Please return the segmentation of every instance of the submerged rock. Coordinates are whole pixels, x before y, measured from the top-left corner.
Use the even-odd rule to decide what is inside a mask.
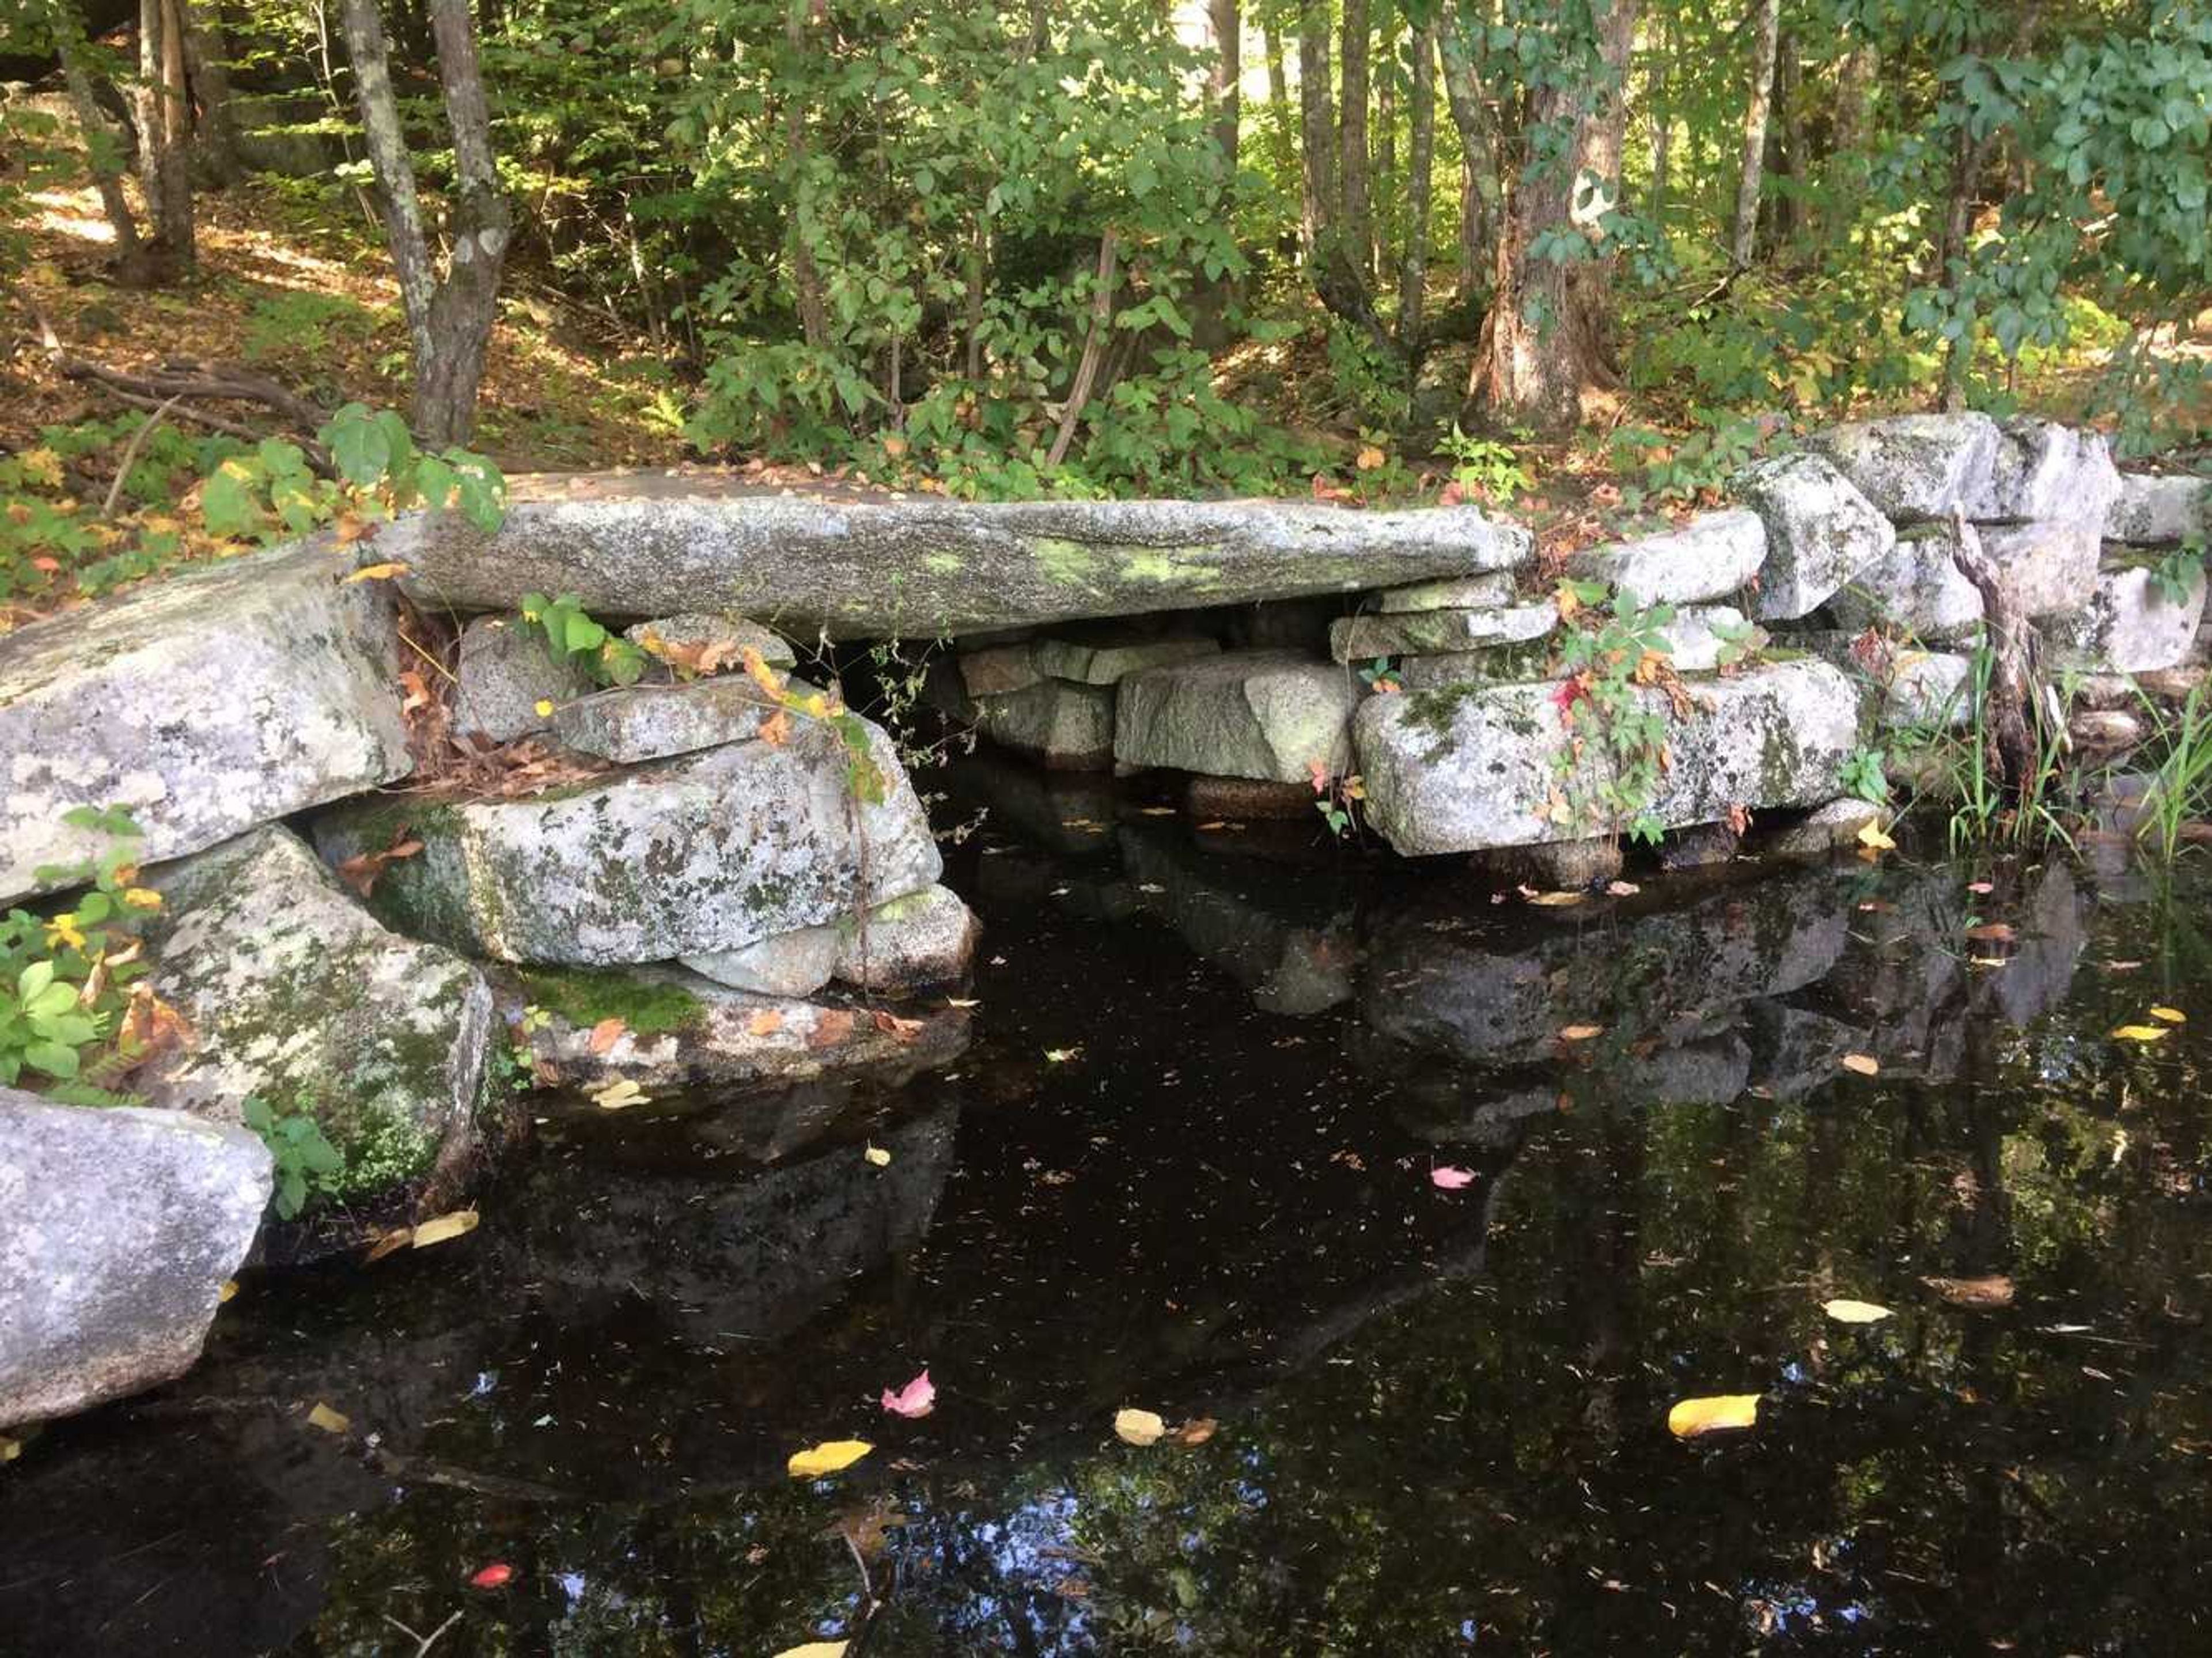
[[[399,779],[411,766],[399,704],[394,600],[385,582],[341,583],[345,557],[319,542],[193,568],[128,592],[0,636],[0,901],[72,883],[40,879],[38,869],[95,859],[109,847],[102,835],[62,823],[72,808],[128,805],[146,833],[139,853],[149,861],[196,852],[265,821]]]
[[[454,1187],[477,1148],[491,1033],[491,992],[475,967],[445,948],[393,935],[362,908],[303,842],[283,826],[270,826],[147,874],[166,902],[147,938],[156,965],[152,985],[192,1023],[193,1040],[144,1084],[154,1104],[235,1125],[246,1096],[311,1114],[343,1161],[330,1180],[330,1196],[345,1202],[437,1175]]]
[[[1126,764],[1276,781],[1304,780],[1316,762],[1336,775],[1349,769],[1348,721],[1361,690],[1346,668],[1312,661],[1293,652],[1239,652],[1136,674],[1121,682],[1114,757]]]
[[[957,981],[966,975],[982,927],[962,898],[940,884],[921,891],[893,900],[868,912],[863,920],[838,929],[839,946],[835,963],[836,976],[845,982],[871,991],[901,993]]]
[[[1700,514],[1677,530],[1589,548],[1569,556],[1566,569],[1579,579],[1605,582],[1632,605],[1678,604],[1723,598],[1745,588],[1759,569],[1767,555],[1767,531],[1757,513],[1737,508]]]
[[[1734,486],[1764,523],[1768,549],[1753,613],[1761,620],[1789,620],[1804,616],[1893,550],[1896,533],[1890,521],[1836,467],[1817,454],[1802,453],[1756,462],[1737,475]]]
[[[815,720],[798,720],[782,744],[756,741],[591,780],[532,798],[433,804],[380,799],[337,809],[316,826],[317,849],[331,863],[386,849],[402,829],[424,843],[421,853],[386,865],[374,886],[372,906],[408,933],[496,960],[589,964],[650,962],[738,949],[931,884],[942,867],[926,817],[887,736],[868,725],[869,755],[885,786],[879,805],[856,801],[848,781],[848,754],[835,732]]]
[[[1973,510],[1990,495],[2002,438],[1996,423],[1984,413],[1967,412],[1960,414],[1910,414],[1844,424],[1816,433],[1807,440],[1808,447],[1829,460],[1880,512],[1894,520],[1907,521],[1943,519],[1961,507],[1975,517],[2005,515]]]
[[[272,1157],[256,1135],[170,1110],[60,1107],[10,1089],[0,1089],[0,1258],[9,1264],[0,1277],[0,1428],[69,1413],[173,1379],[196,1362],[226,1283],[246,1256],[272,1192]]]
[[[478,735],[500,744],[550,728],[552,715],[538,712],[540,701],[556,705],[592,695],[599,688],[576,661],[553,659],[539,630],[511,616],[478,616],[461,632],[453,704],[453,729],[459,736]]]
[[[587,489],[568,480],[568,499],[532,499],[520,487],[500,529],[486,536],[454,513],[410,513],[380,532],[374,556],[409,564],[410,586],[438,602],[466,609],[512,609],[524,592],[574,592],[594,616],[629,616],[705,607],[727,609],[830,638],[936,637],[1000,627],[1358,591],[1514,567],[1534,551],[1528,531],[1492,522],[1472,507],[1369,513],[1310,504],[1158,501],[973,503],[934,499],[814,501],[712,491],[696,480],[624,478]]]
[[[1370,819],[1401,853],[1417,855],[1579,839],[1611,823],[1590,822],[1612,774],[1601,744],[1585,743],[1579,762],[1569,764],[1570,731],[1563,723],[1555,685],[1482,686],[1368,700],[1354,720],[1358,768],[1364,776]],[[1650,711],[1668,715],[1671,762],[1649,801],[1633,803],[1662,829],[1724,820],[1735,805],[1755,808],[1812,804],[1836,794],[1838,773],[1856,741],[1856,695],[1842,673],[1826,663],[1808,660],[1766,665],[1690,688],[1697,708],[1687,719],[1674,718],[1663,692],[1640,692]]]
[[[1826,803],[1763,841],[1759,849],[1766,855],[1791,861],[1820,862],[1842,853],[1856,852],[1860,847],[1859,834],[1884,816],[1881,806],[1855,797],[1844,797]]]

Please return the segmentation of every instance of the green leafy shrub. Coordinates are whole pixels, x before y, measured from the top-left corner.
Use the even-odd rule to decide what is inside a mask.
[[[225,460],[203,487],[200,511],[210,531],[219,536],[257,538],[265,542],[300,536],[348,513],[377,520],[416,507],[456,510],[486,532],[504,520],[506,480],[489,459],[455,446],[434,454],[417,448],[403,419],[392,412],[350,403],[336,412],[318,434],[339,476],[336,482],[317,477],[302,447],[283,439],[265,439],[252,451]]]
[[[520,612],[523,622],[543,635],[549,653],[556,662],[574,664],[601,685],[630,685],[639,681],[649,661],[644,649],[587,616],[577,595],[566,592],[554,598],[532,592],[523,596]]]
[[[274,1165],[271,1206],[280,1220],[296,1219],[313,1198],[335,1194],[343,1161],[303,1101],[289,1108],[277,1109],[259,1096],[247,1096],[241,1106],[243,1124],[264,1141],[271,1152]]]

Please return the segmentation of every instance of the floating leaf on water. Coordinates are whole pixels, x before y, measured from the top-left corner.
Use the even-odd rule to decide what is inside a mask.
[[[870,1144],[866,1146],[864,1156],[866,1162],[878,1168],[887,1167],[892,1161],[892,1154],[887,1150]]]
[[[1748,1429],[1755,1424],[1760,1394],[1747,1394],[1687,1399],[1676,1403],[1668,1413],[1668,1428],[1675,1436],[1686,1439],[1718,1430]]]
[[[589,1097],[602,1109],[615,1110],[649,1102],[635,1080],[621,1078],[590,1092]]]
[[[870,1442],[855,1440],[827,1441],[791,1455],[787,1464],[790,1477],[803,1479],[818,1478],[841,1471],[868,1455],[873,1448]]]
[[[334,1435],[343,1435],[350,1430],[349,1418],[319,1400],[308,1412],[306,1419],[309,1425]]]
[[[1431,1178],[1433,1185],[1443,1190],[1460,1190],[1471,1184],[1476,1177],[1472,1171],[1454,1166],[1440,1166],[1431,1169]]]
[[[1892,1310],[1879,1304],[1846,1298],[1831,1299],[1823,1304],[1823,1310],[1828,1317],[1844,1323],[1856,1324],[1873,1323],[1893,1316]]]
[[[239,1286],[234,1279],[227,1279],[218,1289],[218,1305],[226,1303],[235,1297],[238,1292]]]
[[[1210,1417],[1194,1418],[1178,1429],[1174,1436],[1177,1443],[1188,1447],[1195,1447],[1207,1442],[1218,1430],[1218,1420]]]
[[[1080,1052],[1079,1046],[1064,1048],[1046,1049],[1043,1056],[1049,1064],[1063,1064],[1070,1062],[1078,1057]]]
[[[1860,1075],[1869,1077],[1878,1075],[1881,1067],[1878,1060],[1874,1057],[1862,1054],[1850,1053],[1843,1055],[1838,1062],[1842,1067]]]
[[[1593,1024],[1574,1024],[1564,1027],[1558,1033],[1560,1040],[1571,1042],[1587,1041],[1595,1038],[1602,1033],[1603,1026]]]
[[[918,1376],[896,1393],[889,1388],[884,1390],[881,1400],[882,1408],[888,1412],[910,1419],[927,1416],[934,1409],[936,1391],[926,1367]]]
[[[1869,820],[1857,833],[1856,838],[1863,847],[1876,851],[1893,850],[1896,843],[1884,830],[1878,820]]]
[[[810,1643],[784,1649],[775,1655],[773,1658],[841,1658],[848,1649],[849,1643],[842,1641]]]
[[[2005,1275],[1987,1275],[1969,1279],[1924,1275],[1920,1281],[1948,1303],[1964,1308],[1986,1309],[2005,1308],[2012,1303],[2015,1293],[2014,1281]]]
[[[5,1436],[0,1436],[0,1464],[15,1461],[21,1455],[21,1447],[20,1441]]]
[[[2114,1038],[2145,1043],[2154,1042],[2165,1039],[2170,1033],[2169,1028],[2163,1026],[2130,1023],[2117,1027],[2111,1034]]]
[[[484,1566],[470,1577],[469,1582],[472,1588],[486,1590],[494,1589],[505,1586],[514,1576],[514,1567],[504,1562],[494,1562]]]
[[[1116,1412],[1113,1424],[1115,1435],[1127,1442],[1141,1447],[1149,1447],[1158,1442],[1166,1434],[1166,1424],[1157,1412],[1140,1409],[1125,1408]]]
[[[472,1208],[444,1214],[414,1227],[411,1241],[413,1248],[421,1248],[464,1236],[476,1229],[479,1222],[478,1212]]]
[[[2151,1017],[2169,1023],[2179,1024],[2186,1023],[2186,1015],[2179,1010],[2166,1006],[2154,1006],[2148,1010]]]
[[[1587,895],[1578,891],[1553,890],[1535,892],[1527,895],[1527,902],[1532,905],[1542,907],[1566,907],[1578,905],[1584,902]]]
[[[948,997],[945,1001],[946,1008],[957,1010],[969,1010],[981,1005],[979,999],[965,999]]]

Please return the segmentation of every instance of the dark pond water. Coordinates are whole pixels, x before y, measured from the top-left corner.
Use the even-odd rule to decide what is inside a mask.
[[[503,1177],[471,1238],[375,1265],[245,1284],[193,1375],[166,1391],[46,1432],[0,1479],[0,1649],[10,1654],[397,1654],[441,1627],[435,1654],[757,1654],[857,1635],[869,1654],[2185,1653],[2212,1649],[2212,1218],[2206,1133],[2208,878],[2089,864],[1850,866],[1679,882],[1568,909],[1504,903],[1450,872],[1395,868],[1316,845],[1307,829],[1205,832],[1105,793],[991,770],[967,780],[995,809],[951,872],[988,922],[973,1048],[948,1071],[885,1096],[818,1090],[784,1102],[568,1125]],[[1686,1443],[1665,1425],[1677,1400],[1759,1394],[1755,1428]],[[1125,1445],[1110,1423],[1125,1406],[1216,1425],[1201,1444]],[[850,1436],[876,1449],[832,1480],[789,1479],[792,1451]],[[940,1392],[933,1416],[899,1421],[876,1402],[927,1364]],[[1923,1279],[2008,1277],[2008,1306],[1954,1306]],[[2191,1017],[2154,1045],[2112,1038],[2156,1004]],[[1822,1313],[1838,1296],[1887,1304],[1887,1321],[1851,1327]],[[317,1400],[351,1418],[346,1440],[304,1424]]]

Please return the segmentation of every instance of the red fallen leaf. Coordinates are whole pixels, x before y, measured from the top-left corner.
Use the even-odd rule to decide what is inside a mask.
[[[881,1407],[888,1412],[907,1418],[917,1418],[928,1415],[934,1408],[936,1392],[926,1367],[918,1376],[896,1393],[886,1388],[881,1396]]]
[[[591,1028],[588,1042],[589,1051],[595,1055],[605,1055],[629,1029],[623,1017],[614,1016],[599,1021]]]
[[[495,1562],[486,1565],[472,1575],[469,1581],[471,1587],[480,1589],[488,1590],[501,1588],[511,1581],[514,1574],[512,1566],[503,1562]]]
[[[418,854],[424,848],[422,841],[408,838],[407,829],[402,829],[392,845],[380,852],[360,853],[340,863],[336,872],[365,900],[371,896],[374,884],[388,864]]]
[[[1442,1166],[1431,1169],[1431,1178],[1433,1185],[1443,1190],[1461,1190],[1471,1184],[1475,1177],[1472,1171],[1456,1167]]]
[[[1438,506],[1451,507],[1463,504],[1466,499],[1466,492],[1460,483],[1455,480],[1446,483],[1439,493]]]
[[[849,1038],[855,1022],[853,1013],[841,1009],[824,1010],[817,1017],[808,1040],[809,1048],[817,1049],[834,1046]]]
[[[1317,796],[1327,793],[1330,780],[1330,774],[1326,762],[1317,759],[1310,759],[1305,764],[1313,791]]]

